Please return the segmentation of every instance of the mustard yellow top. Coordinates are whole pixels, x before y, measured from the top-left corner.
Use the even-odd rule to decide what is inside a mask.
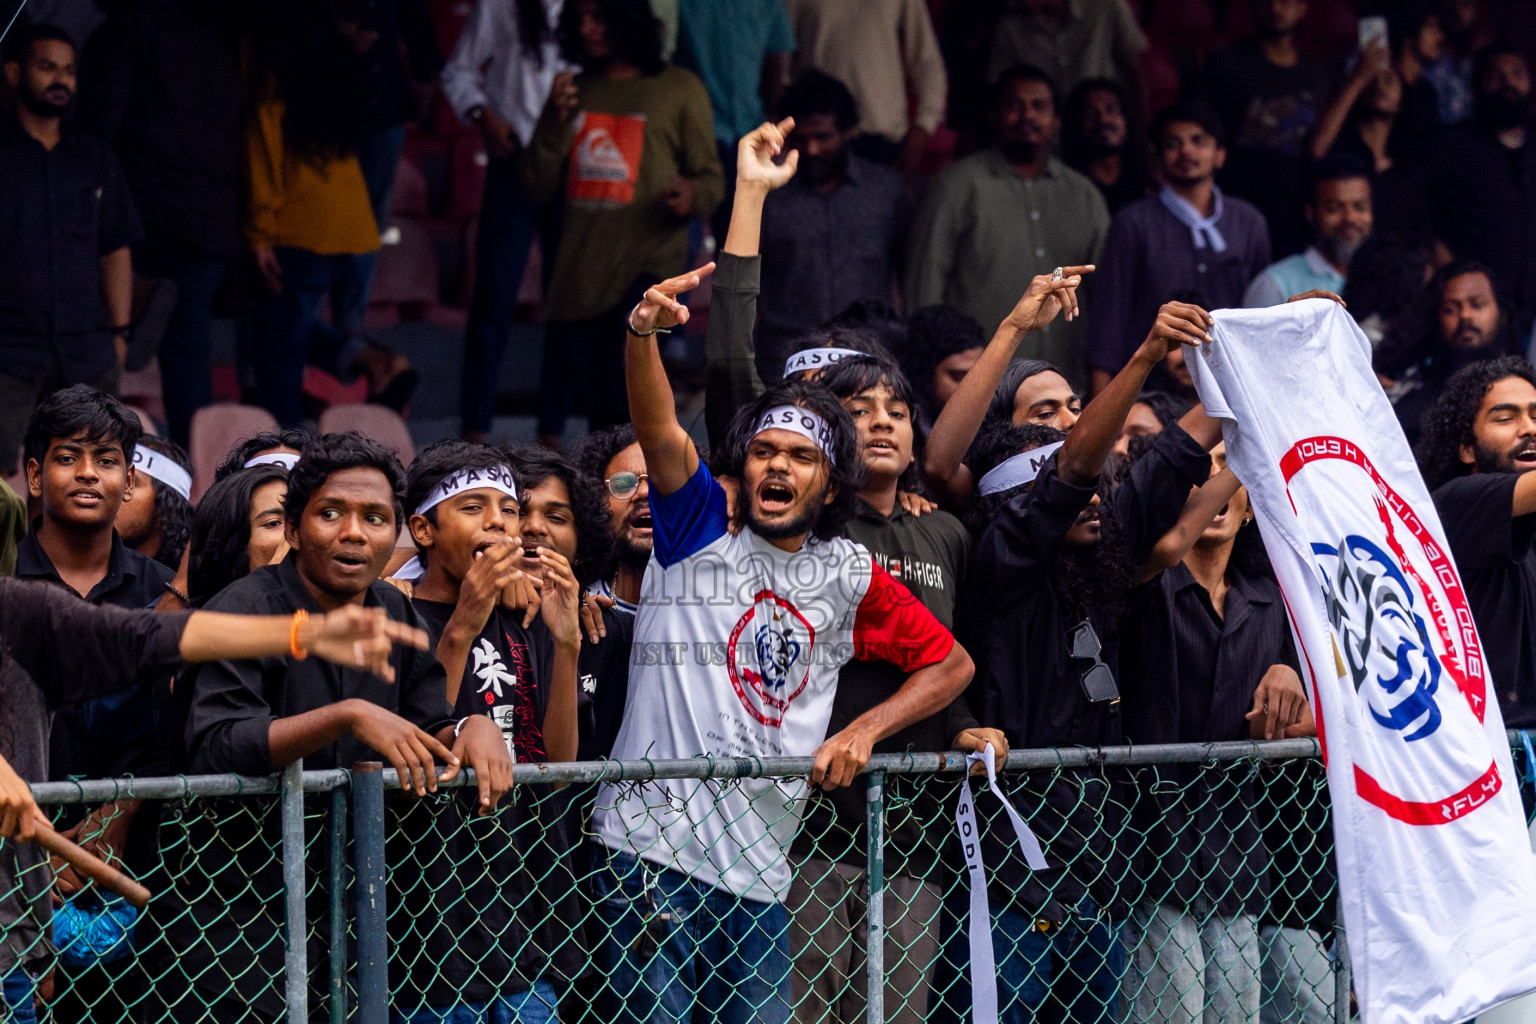
[[[246,150],[249,179],[249,193],[245,234],[250,249],[284,246],[298,248],[321,254],[362,254],[380,249],[379,230],[372,213],[365,181],[355,154],[315,163],[285,150],[282,129],[284,103],[274,98],[263,103],[246,128]]]

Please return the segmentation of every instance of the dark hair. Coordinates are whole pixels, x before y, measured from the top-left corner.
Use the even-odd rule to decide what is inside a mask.
[[[582,474],[600,485],[605,485],[607,467],[620,452],[636,444],[637,438],[632,422],[590,433],[581,443],[574,456],[577,467]]]
[[[156,481],[155,514],[159,521],[161,542],[155,560],[173,569],[178,569],[188,542],[193,510],[189,500],[168,486]],[[184,449],[170,440],[147,434],[139,439],[138,445],[165,456],[190,474],[192,470],[191,461]]]
[[[1482,48],[1474,55],[1472,82],[1474,97],[1481,96],[1483,80],[1498,58],[1508,56],[1518,57],[1529,69],[1529,62],[1521,48],[1508,38],[1498,38]]]
[[[238,442],[231,448],[215,471],[214,479],[217,481],[246,468],[245,463],[259,453],[277,448],[289,448],[301,453],[305,446],[313,437],[306,429],[290,427],[272,431],[264,431]]]
[[[859,124],[859,114],[856,101],[852,93],[842,81],[818,69],[808,67],[786,88],[781,103],[781,116],[794,117],[799,124],[809,115],[831,114],[839,131],[847,132],[853,129]]]
[[[1342,296],[1347,301],[1350,314],[1359,322],[1377,314],[1386,321],[1408,306],[1424,285],[1426,271],[1433,261],[1433,251],[1427,243],[1417,240],[1372,233],[1351,260]]]
[[[1132,571],[1125,549],[1125,528],[1110,515],[1109,501],[1114,485],[1126,466],[1117,458],[1109,460],[1100,476],[1097,492],[1103,509],[1101,540],[1087,550],[1062,545],[1047,578],[1057,599],[1074,620],[1095,612],[1112,619],[1118,616],[1131,583]],[[1066,439],[1066,433],[1043,424],[1029,423],[1020,425],[998,424],[986,427],[973,445],[968,462],[978,479],[1014,455]],[[1032,481],[994,494],[979,496],[965,514],[965,525],[978,538],[998,516],[1004,506],[1034,485]]]
[[[989,109],[996,111],[1011,88],[1015,85],[1029,83],[1041,83],[1048,87],[1051,97],[1053,110],[1059,112],[1062,108],[1061,96],[1056,80],[1048,73],[1038,66],[1026,63],[1020,63],[1005,69],[999,76],[994,86]]]
[[[842,360],[822,372],[817,381],[841,401],[847,401],[867,391],[882,385],[891,391],[895,400],[906,404],[911,412],[913,435],[913,460],[902,476],[899,485],[902,490],[920,494],[925,492],[921,469],[926,436],[918,415],[920,404],[913,386],[897,362],[889,357],[868,356]]]
[[[49,23],[15,25],[13,36],[5,51],[5,61],[23,64],[30,60],[32,47],[37,43],[50,41],[65,43],[78,50],[72,36],[59,26]]]
[[[516,0],[518,32],[523,56],[533,63],[534,67],[542,69],[544,60],[543,43],[554,37],[553,27],[549,23],[545,0]]]
[[[741,477],[746,459],[746,452],[757,422],[768,410],[781,405],[800,406],[820,416],[832,433],[832,457],[829,461],[829,485],[836,488],[836,496],[822,510],[812,530],[815,537],[825,540],[841,536],[857,507],[857,494],[864,483],[864,471],[858,453],[856,429],[850,416],[835,396],[817,382],[793,380],[773,386],[751,403],[737,410],[727,431],[725,443],[717,447],[711,469],[723,474]]]
[[[1348,152],[1331,154],[1313,163],[1308,174],[1308,205],[1315,207],[1317,200],[1317,190],[1320,185],[1326,182],[1360,178],[1366,180],[1369,187],[1372,178],[1371,171],[1359,156]]]
[[[814,348],[829,347],[846,349],[864,354],[890,357],[890,353],[874,331],[864,326],[853,326],[829,321],[797,337],[790,345],[790,355]],[[809,371],[799,370],[784,380],[807,380]]]
[[[830,328],[846,328],[867,330],[875,335],[881,347],[877,354],[891,358],[906,345],[907,325],[901,315],[887,302],[881,299],[866,298],[853,301],[842,311],[825,322],[824,326]]]
[[[250,537],[251,505],[257,490],[270,482],[287,482],[289,472],[280,465],[264,464],[227,475],[214,483],[202,497],[192,518],[189,543],[188,594],[194,607],[199,607],[226,587],[250,571],[247,554]]]
[[[84,384],[78,384],[56,391],[42,400],[32,414],[24,444],[24,462],[35,459],[41,464],[53,440],[69,440],[82,434],[87,441],[117,442],[121,445],[126,462],[131,463],[136,446],[144,432],[138,415],[113,396]]]
[[[937,416],[937,404],[933,391],[933,377],[938,365],[951,356],[959,352],[985,347],[986,339],[983,329],[976,320],[955,306],[940,304],[917,309],[908,319],[906,344],[899,355],[904,372],[917,389],[920,401],[929,416]]]
[[[601,483],[578,470],[573,462],[560,453],[538,445],[531,445],[508,453],[513,461],[521,489],[532,490],[551,478],[559,479],[565,486],[570,498],[576,528],[577,546],[572,566],[577,581],[583,588],[600,579],[609,568],[614,544],[609,513]]]
[[[365,117],[371,83],[368,54],[360,54],[339,30],[337,5],[313,0],[271,0],[255,7],[261,20],[251,34],[252,100],[258,104],[274,99],[283,102],[282,130],[284,146],[302,159],[317,164],[355,153]]]
[[[1462,445],[1476,445],[1474,429],[1477,414],[1488,391],[1498,382],[1509,377],[1518,377],[1536,386],[1536,367],[1516,355],[1472,363],[1450,376],[1437,400],[1424,415],[1421,426],[1421,436],[1415,454],[1426,485],[1431,491],[1449,480],[1470,472],[1471,467],[1461,461],[1459,451]]]
[[[1213,137],[1219,146],[1225,146],[1226,130],[1219,116],[1209,105],[1201,102],[1181,102],[1168,105],[1156,112],[1149,127],[1149,140],[1154,148],[1160,146],[1164,132],[1174,123],[1193,123]]]
[[[406,473],[406,488],[404,502],[407,519],[418,508],[445,478],[462,470],[490,468],[510,464],[508,453],[491,445],[450,438],[430,444],[417,453]],[[437,526],[436,507],[426,511],[424,515],[433,525]],[[417,544],[419,555],[425,556],[425,551]]]
[[[614,56],[638,67],[644,75],[655,76],[665,69],[661,23],[655,16],[647,0],[595,0],[598,18],[605,24],[607,42]],[[556,33],[563,57],[569,62],[593,71],[581,34],[581,4],[569,2],[563,6]]]
[[[1028,359],[1013,359],[1007,366],[990,402],[984,418],[984,425],[1011,425],[1014,411],[1015,397],[1019,386],[1029,377],[1046,372],[1054,372],[1066,379],[1066,374],[1053,364],[1042,360]]]
[[[1139,137],[1132,125],[1133,105],[1123,84],[1109,78],[1090,78],[1079,82],[1066,97],[1062,106],[1062,136],[1063,158],[1068,165],[1079,168],[1086,164],[1089,157],[1081,126],[1088,109],[1088,98],[1095,92],[1108,92],[1116,96],[1127,122],[1126,143],[1122,151],[1123,160],[1135,163],[1133,169],[1139,176],[1144,162],[1142,148],[1132,141]],[[1126,177],[1122,168],[1122,180]]]
[[[288,475],[288,490],[284,505],[285,517],[291,523],[298,523],[311,497],[333,473],[354,468],[374,468],[384,474],[391,487],[396,527],[404,524],[405,473],[395,453],[379,443],[356,432],[324,434],[309,440],[304,447],[300,458]]]
[[[1419,366],[1432,375],[1439,372],[1436,364],[1448,349],[1440,327],[1438,312],[1447,285],[1453,279],[1470,274],[1482,274],[1490,281],[1500,312],[1500,323],[1492,346],[1513,354],[1516,342],[1509,313],[1511,306],[1502,292],[1499,280],[1488,265],[1472,260],[1456,260],[1440,268],[1418,291],[1411,302],[1400,310],[1389,322],[1384,340],[1375,353],[1374,368],[1388,378],[1399,378],[1411,367]]]
[[[1133,404],[1144,404],[1149,407],[1164,429],[1176,423],[1192,407],[1191,403],[1169,392],[1148,389],[1141,392]]]
[[[1427,21],[1437,17],[1432,0],[1397,0],[1395,6],[1387,12],[1389,48],[1394,56],[1400,55],[1406,48],[1414,43]]]

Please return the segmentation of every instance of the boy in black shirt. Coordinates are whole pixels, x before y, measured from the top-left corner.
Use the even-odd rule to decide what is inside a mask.
[[[450,439],[424,449],[412,464],[407,493],[411,532],[426,572],[414,585],[413,604],[425,622],[450,679],[448,690],[454,716],[464,723],[488,719],[498,726],[510,756],[497,789],[510,782],[511,762],[573,761],[577,750],[577,669],[581,646],[578,581],[565,555],[541,545],[531,554],[540,571],[540,600],[526,612],[507,607],[507,591],[528,578],[518,489],[504,453],[485,445]],[[574,894],[567,838],[560,819],[563,800],[527,789],[498,811],[488,792],[481,792],[478,806],[463,798],[408,810],[401,818],[401,851],[427,884],[414,883],[399,894],[414,934],[397,938],[396,951],[416,950],[397,964],[395,1007],[404,1021],[439,1021],[451,1008],[487,1020],[542,1021],[551,1015],[559,997],[554,984],[575,974],[577,948],[570,942],[578,915],[557,913],[555,905]],[[422,841],[424,823],[440,835]]]
[[[1439,399],[1424,418],[1423,438],[1416,452],[1425,481],[1432,493],[1478,627],[1506,726],[1519,729],[1536,727],[1536,493],[1536,409],[1536,368],[1522,358],[1506,357],[1472,364],[1450,377]]]

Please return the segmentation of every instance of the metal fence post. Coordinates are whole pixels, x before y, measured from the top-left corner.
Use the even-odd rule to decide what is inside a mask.
[[[388,1010],[384,828],[384,810],[383,765],[378,762],[356,762],[352,767],[352,787],[358,975],[358,1024],[387,1024]]]
[[[306,910],[304,804],[301,759],[286,767],[282,775],[281,792],[282,853],[287,939],[285,963],[285,984],[286,1002],[290,1024],[308,1024],[307,917]]]
[[[867,894],[866,921],[866,983],[867,1005],[866,1021],[870,1024],[885,1024],[884,999],[884,898],[885,883],[883,869],[884,820],[884,770],[867,772],[867,827],[866,872]]]
[[[1335,1009],[1334,1016],[1335,1024],[1349,1024],[1351,1017],[1350,998],[1352,986],[1351,968],[1347,946],[1343,912],[1342,899],[1336,903],[1334,935],[1335,935]]]
[[[330,1019],[333,1024],[344,1024],[346,1017],[346,978],[348,941],[346,897],[347,792],[339,787],[331,792],[329,815],[330,853],[329,890],[330,914],[330,978],[329,989]]]

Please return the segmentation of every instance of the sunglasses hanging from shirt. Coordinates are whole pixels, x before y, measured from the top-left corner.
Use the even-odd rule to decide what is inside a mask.
[[[1080,676],[1080,683],[1087,699],[1093,703],[1116,703],[1121,699],[1113,672],[1101,657],[1102,645],[1090,620],[1086,619],[1072,628],[1070,636],[1070,655],[1073,659],[1092,660],[1093,664]]]

